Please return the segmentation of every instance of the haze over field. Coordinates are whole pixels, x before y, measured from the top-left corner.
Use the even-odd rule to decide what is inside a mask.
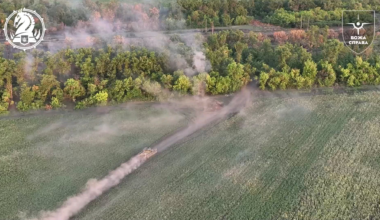
[[[161,219],[166,216],[172,219],[181,219],[187,216],[214,218],[224,215],[234,218],[276,219],[281,216],[292,218],[301,215],[315,218],[314,210],[322,211],[318,218],[323,219],[327,216],[342,217],[342,212],[360,219],[374,213],[366,207],[372,205],[377,194],[376,167],[376,135],[379,97],[378,93],[368,92],[352,96],[344,95],[329,95],[301,97],[295,94],[278,97],[252,97],[248,103],[239,98],[236,106],[247,106],[238,114],[227,114],[239,110],[232,108],[224,113],[208,114],[205,119],[210,119],[210,115],[220,115],[213,120],[197,120],[193,111],[171,105],[133,106],[124,111],[115,109],[100,117],[97,113],[83,114],[75,113],[69,117],[54,115],[44,120],[42,116],[5,120],[4,129],[17,126],[20,133],[2,137],[2,156],[0,166],[9,172],[0,184],[7,189],[3,197],[7,202],[1,212],[6,219],[28,218],[39,215],[41,210],[56,210],[55,215],[66,220],[69,215],[59,215],[65,206],[61,206],[67,198],[77,194],[78,198],[82,196],[81,191],[90,178],[102,179],[107,173],[140,152],[145,147],[171,146],[152,158],[139,169],[121,181],[120,185],[96,199],[73,219],[119,219],[123,216],[128,216],[132,219]],[[331,183],[335,184],[343,194],[352,192],[363,196],[338,200],[331,191],[335,188]],[[357,207],[358,212],[352,212],[350,208],[342,209],[344,203],[363,204]],[[80,142],[74,136],[88,133],[88,141]],[[60,139],[62,134],[67,134],[60,144],[56,145],[48,143]],[[3,147],[12,139],[17,140],[9,150]],[[15,170],[19,163],[31,164],[21,170]],[[95,181],[90,181],[87,190],[97,185]],[[19,127],[20,120],[26,121],[28,126]],[[106,139],[97,142],[91,139],[102,136]],[[126,173],[110,182],[116,184]],[[23,189],[18,197],[16,189]],[[75,205],[76,213],[82,206]],[[34,190],[24,194],[31,186]],[[270,195],[268,201],[262,194]],[[359,186],[355,191],[351,188],[355,185]],[[44,128],[33,131],[36,126]],[[340,160],[330,159],[342,156]],[[25,181],[20,182],[20,174]],[[311,198],[315,206],[310,206]],[[261,205],[250,208],[255,203]],[[76,203],[82,200],[73,199]],[[101,194],[101,190],[93,195]],[[107,128],[117,128],[112,131]],[[167,137],[157,142],[163,136]],[[362,175],[356,176],[356,171]],[[339,206],[342,211],[336,211]]]
[[[210,219],[314,219],[319,220],[342,219],[380,219],[380,148],[380,95],[379,91],[380,79],[379,31],[377,13],[380,9],[379,1],[267,0],[98,0],[53,1],[47,0],[1,0],[0,6],[0,76],[0,220],[39,220]],[[43,41],[37,43],[40,33],[45,33]],[[348,43],[355,38],[354,47]]]
[[[92,179],[88,181],[84,190],[80,193],[67,199],[60,208],[54,211],[42,211],[39,219],[44,220],[68,220],[72,217],[77,214],[91,202],[93,201],[113,187],[117,186],[124,178],[145,163],[148,158],[145,157],[140,155],[132,157],[131,159],[124,163],[114,170],[109,172],[109,174],[100,180]],[[151,147],[152,150],[156,150],[157,152],[161,152],[167,149],[176,143],[191,135],[206,126],[225,117],[229,114],[235,114],[240,112],[250,100],[250,91],[244,89],[241,93],[236,95],[230,103],[219,112],[206,113],[199,112],[197,108],[193,109],[197,115],[195,117],[185,128],[164,139],[159,143]],[[191,99],[184,102],[188,105],[191,104],[194,106],[202,104],[208,105],[207,101],[202,103],[201,103]],[[98,135],[102,135],[104,133],[109,133],[106,124],[105,126],[106,130],[102,129]],[[172,103],[175,105],[180,103]],[[165,123],[163,120],[161,123]],[[55,123],[52,127],[55,127]]]

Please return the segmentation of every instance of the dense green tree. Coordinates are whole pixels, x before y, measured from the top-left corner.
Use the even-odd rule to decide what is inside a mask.
[[[307,10],[315,7],[315,5],[314,0],[289,0],[288,5],[289,8],[294,11],[305,10]]]
[[[239,41],[234,45],[234,47],[236,51],[236,60],[239,64],[241,62],[242,54],[243,50],[249,47],[248,46],[246,43],[243,43]]]
[[[15,61],[6,59],[0,57],[0,89],[4,88],[3,89],[4,91],[2,95],[2,102],[7,101],[8,101],[8,103],[7,107],[8,107],[13,104],[13,82],[12,77],[13,77],[16,70],[16,65]]]
[[[322,47],[322,59],[332,64],[336,64],[340,54],[344,48],[344,44],[338,40],[336,39],[332,39],[334,40],[328,40]]]
[[[317,75],[319,87],[320,86],[323,87],[328,87],[333,86],[336,81],[336,73],[332,65],[327,61],[323,61],[325,62],[321,62],[320,66],[321,66],[320,70],[318,72],[318,77]]]
[[[305,84],[306,88],[311,88],[314,84],[317,74],[317,65],[314,61],[310,60],[309,60],[307,61],[306,61],[302,72],[302,76],[305,77]]]
[[[269,64],[268,65],[273,67],[278,66],[277,61],[276,59],[277,55],[275,51],[275,48],[273,48],[271,43],[269,39],[265,39],[261,47],[259,48],[258,57],[260,57],[265,64]],[[284,65],[285,63],[281,64]]]
[[[40,97],[42,102],[45,102],[47,98],[51,98],[52,96],[56,96],[57,98],[61,100],[63,97],[62,88],[61,90],[60,83],[56,80],[56,76],[52,75],[43,75],[41,81],[39,89],[39,91],[41,95]]]
[[[277,10],[276,10],[273,15],[268,19],[270,19],[269,22],[275,25],[283,26],[286,27],[290,27],[292,23],[293,24],[295,23],[296,19],[295,15],[293,13],[289,13],[282,8]]]
[[[192,86],[189,78],[185,75],[181,75],[175,82],[173,89],[174,91],[178,91],[179,93],[184,94],[188,93],[191,87]]]
[[[320,30],[318,26],[311,26],[309,30],[306,33],[308,41],[309,47],[314,48],[312,47],[317,47],[319,44],[319,38],[320,34],[319,32]]]
[[[171,89],[173,86],[173,76],[171,75],[164,75],[166,74],[162,75],[161,79],[160,79],[164,86],[164,88],[169,89]]]
[[[17,109],[21,111],[34,110],[40,109],[44,106],[44,102],[40,99],[41,95],[41,94],[40,90],[38,86],[29,87],[25,82],[21,87],[20,100],[17,104]]]
[[[233,25],[232,24],[234,20],[234,18],[231,18],[229,14],[225,13],[222,15],[222,20],[224,25],[227,26]]]
[[[8,113],[8,109],[10,104],[14,104],[12,103],[10,103],[10,94],[9,94],[5,91],[4,90],[0,90],[1,99],[0,102],[0,115],[6,114]]]
[[[244,67],[243,65],[239,63],[234,62],[230,64],[229,64],[227,68],[228,70],[228,76],[229,76],[231,80],[229,92],[235,92],[239,90],[244,86],[248,84],[251,80],[249,74],[250,73],[245,72]]]
[[[289,86],[293,88],[300,89],[301,89],[305,88],[306,82],[307,82],[305,78],[305,77],[302,76],[299,69],[292,69],[289,74],[290,74],[290,82]]]
[[[70,78],[65,82],[65,86],[64,91],[67,96],[74,102],[76,101],[76,99],[84,96],[86,92],[84,87],[81,84],[79,80],[77,80]]]
[[[260,89],[265,90],[266,88],[267,83],[270,77],[270,74],[265,72],[266,71],[262,71],[260,74],[259,80],[260,88]],[[275,71],[274,69],[271,70]]]
[[[126,95],[128,90],[125,86],[124,82],[121,80],[116,80],[112,86],[111,87],[109,92],[110,98],[114,101],[118,103],[125,101]]]
[[[287,61],[291,58],[292,54],[292,45],[288,44],[284,45],[282,45],[276,48],[275,54],[276,52],[278,59],[278,68],[281,69],[287,66],[288,66]]]
[[[105,106],[107,103],[108,97],[108,93],[105,91],[101,91],[97,93],[94,97],[95,104],[96,104],[100,106]]]
[[[226,76],[225,77],[219,76],[220,77],[216,78],[215,87],[215,92],[212,94],[226,94],[230,93],[230,91],[231,85],[230,87],[231,81],[230,77]]]
[[[349,63],[346,68],[342,68],[340,69],[341,75],[341,80],[347,84],[348,86],[355,87],[363,85],[380,85],[379,69],[375,67],[371,66],[369,62],[365,61],[360,57],[356,57],[356,58],[354,63]]]
[[[61,102],[57,97],[53,97],[51,103],[52,108],[57,109],[62,107],[62,103]]]

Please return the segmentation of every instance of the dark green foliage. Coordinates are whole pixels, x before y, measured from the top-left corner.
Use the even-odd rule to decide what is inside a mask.
[[[349,63],[346,68],[342,68],[340,69],[341,73],[341,80],[347,84],[349,86],[373,85],[378,85],[380,84],[379,65],[373,66],[371,66],[369,62],[365,61],[360,57],[357,57],[354,63]]]
[[[336,85],[358,86],[367,85],[378,85],[380,81],[378,74],[380,58],[369,50],[363,57],[355,57],[338,39],[329,39],[329,29],[326,27],[322,29],[316,26],[312,26],[304,35],[305,41],[299,40],[293,44],[289,43],[281,44],[273,44],[269,38],[261,42],[258,41],[258,34],[253,33],[245,34],[238,31],[225,31],[209,36],[206,45],[205,43],[207,57],[212,64],[213,70],[210,74],[210,82],[208,86],[211,94],[218,94],[235,91],[233,88],[234,82],[242,82],[233,78],[229,70],[229,66],[234,64],[235,60],[243,65],[244,73],[255,79],[262,90],[268,88],[272,90],[281,89],[310,89],[314,87],[330,87]],[[247,85],[244,82],[240,87]]]
[[[233,57],[228,46],[213,51],[218,45],[207,48],[207,56],[211,61],[213,72],[211,76],[207,73],[190,77],[185,74],[186,69],[174,69],[170,63],[177,59],[185,59],[188,65],[183,66],[187,69],[193,62],[194,52],[178,38],[172,38],[174,51],[153,52],[143,48],[132,47],[126,51],[119,48],[108,47],[103,49],[86,48],[74,49],[65,49],[53,54],[41,51],[32,51],[28,58],[17,53],[14,60],[1,58],[0,75],[3,79],[0,83],[0,88],[2,100],[0,109],[0,113],[7,113],[9,107],[15,104],[18,110],[24,111],[45,108],[49,110],[62,107],[69,102],[74,102],[77,109],[93,106],[105,105],[109,103],[121,103],[132,100],[161,100],[169,97],[170,93],[184,95],[200,93],[199,83],[205,84],[205,93],[212,94],[223,94],[236,92],[251,81],[250,75],[252,71],[250,64],[244,65],[233,61],[241,59],[243,50],[247,49],[247,44],[239,41],[244,41],[244,35],[240,32],[225,32],[218,40],[217,44],[222,44],[228,41],[235,51]],[[26,58],[30,59],[27,69],[23,68],[26,64]]]
[[[77,25],[79,21],[86,21],[92,16],[110,21],[117,21],[133,24],[131,30],[144,28],[132,23],[143,20],[147,21],[144,25],[152,29],[165,28],[170,30],[181,29],[186,26],[189,27],[204,28],[206,30],[212,29],[217,26],[221,26],[240,25],[247,24],[254,18],[264,19],[265,22],[286,27],[295,27],[308,28],[312,25],[323,27],[327,25],[332,26],[337,26],[341,25],[341,18],[342,10],[376,10],[379,6],[379,2],[375,0],[367,1],[354,0],[350,1],[337,0],[328,2],[324,0],[244,0],[204,0],[200,1],[188,0],[176,0],[170,3],[154,2],[140,4],[120,2],[115,0],[109,1],[105,1],[83,0],[83,4],[76,4],[74,8],[68,3],[61,1],[5,0],[0,5],[0,20],[4,20],[7,15],[20,8],[24,7],[36,10],[44,17],[45,17],[49,27],[59,27],[63,24],[67,26],[73,26]],[[1,23],[1,28],[3,28],[3,23]]]
[[[180,5],[185,14],[186,22],[189,27],[202,27],[206,29],[211,28],[215,26],[229,26],[233,24],[237,25],[241,25],[249,23],[247,5],[249,10],[252,10],[254,6],[253,1],[237,1],[233,0],[225,1],[218,0],[210,1],[179,0],[177,1],[178,5]]]

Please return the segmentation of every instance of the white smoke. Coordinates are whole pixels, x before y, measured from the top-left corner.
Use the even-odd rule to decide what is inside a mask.
[[[205,54],[201,51],[196,51],[194,56],[193,58],[193,62],[195,70],[199,73],[206,72],[207,72],[211,70],[211,64],[206,58]]]
[[[136,156],[127,162],[122,164],[116,169],[110,172],[107,176],[100,180],[91,179],[87,182],[86,187],[84,191],[74,196],[69,198],[65,201],[61,207],[54,211],[48,212],[42,212],[40,217],[32,219],[30,220],[69,220],[73,216],[77,214],[86,206],[91,202],[100,196],[111,188],[119,184],[121,180],[138,168],[146,161],[146,157]]]

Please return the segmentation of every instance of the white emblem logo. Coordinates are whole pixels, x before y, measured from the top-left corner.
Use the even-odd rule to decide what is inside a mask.
[[[364,28],[364,25],[367,25],[372,23],[361,23],[360,20],[360,15],[358,15],[358,22],[354,23],[346,23],[349,24],[353,25],[354,29],[358,30],[357,31],[357,35],[360,35],[360,30]]]
[[[352,50],[355,54],[360,54],[366,51],[372,44],[375,38],[375,11],[369,10],[352,10],[350,11],[343,11],[342,26],[343,41],[346,46]]]
[[[17,11],[14,11],[6,20],[4,27],[4,31],[7,41],[14,47],[25,51],[26,50],[34,48],[43,40],[45,33],[46,29],[44,24],[43,19],[39,14],[32,10],[23,8]],[[8,26],[10,21],[13,21],[13,27]]]

